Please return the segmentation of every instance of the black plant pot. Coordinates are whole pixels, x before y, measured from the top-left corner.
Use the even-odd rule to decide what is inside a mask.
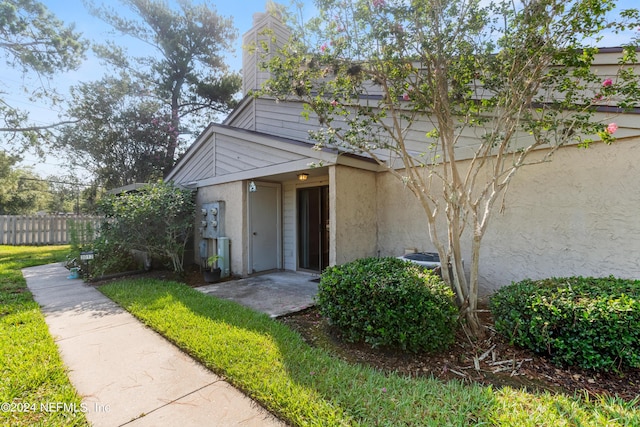
[[[205,282],[210,283],[216,282],[220,280],[221,276],[221,268],[214,268],[210,270],[205,270],[203,271],[204,279]]]

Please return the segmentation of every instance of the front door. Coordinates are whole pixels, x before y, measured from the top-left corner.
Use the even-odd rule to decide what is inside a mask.
[[[254,191],[249,191],[249,220],[250,268],[252,273],[270,270],[279,268],[280,252],[280,208],[280,188],[278,184],[262,183],[256,183]]]
[[[301,269],[321,272],[329,263],[329,186],[323,186],[321,187],[315,187],[298,189],[297,195],[298,207],[297,205],[298,235],[298,268]]]

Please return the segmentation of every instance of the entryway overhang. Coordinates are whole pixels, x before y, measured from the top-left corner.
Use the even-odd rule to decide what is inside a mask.
[[[196,188],[244,180],[267,179],[274,182],[281,182],[293,179],[301,172],[307,173],[311,176],[326,175],[326,166],[342,165],[376,172],[384,169],[372,159],[350,153],[340,152],[330,148],[314,149],[313,143],[269,135],[263,133],[216,124],[212,124],[206,129],[169,174],[166,179],[188,188]]]

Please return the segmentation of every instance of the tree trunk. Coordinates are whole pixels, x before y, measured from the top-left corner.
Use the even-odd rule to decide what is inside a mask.
[[[472,244],[472,256],[470,268],[470,277],[469,284],[468,303],[466,317],[470,331],[475,338],[482,339],[485,335],[485,330],[478,316],[478,289],[479,267],[479,259],[481,243],[481,235],[477,233],[474,233]]]
[[[474,232],[470,271],[470,279],[467,283],[463,265],[463,260],[460,241],[460,233],[456,223],[449,223],[450,248],[452,248],[451,259],[447,259],[447,266],[442,266],[448,270],[448,266],[450,263],[453,274],[447,274],[454,285],[452,287],[457,294],[457,298],[460,304],[461,315],[465,319],[469,334],[474,338],[482,340],[485,336],[485,330],[478,316],[478,278],[479,256],[481,236]]]

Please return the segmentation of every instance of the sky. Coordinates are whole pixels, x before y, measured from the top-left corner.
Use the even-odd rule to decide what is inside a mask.
[[[125,43],[131,39],[125,38],[119,38],[110,34],[110,27],[99,19],[90,15],[81,0],[40,0],[60,19],[66,23],[75,23],[76,31],[81,32],[86,39],[98,42],[108,39]],[[227,62],[233,71],[241,70],[242,47],[241,43],[242,35],[252,27],[253,14],[266,11],[267,0],[209,0],[209,4],[213,4],[219,15],[232,18],[234,26],[238,29],[238,37],[235,42],[233,52],[229,52],[227,56]],[[63,91],[77,83],[97,80],[104,74],[104,70],[98,59],[89,52],[87,59],[78,70],[71,72],[56,75],[53,83]],[[22,166],[27,166],[32,168],[34,172],[43,177],[54,174],[62,174],[61,167],[65,165],[64,154],[59,158],[49,156],[44,162],[33,156],[26,156]],[[45,124],[55,122],[57,117],[55,111],[29,103],[23,99],[14,98],[11,104],[30,110],[36,124]],[[638,7],[637,0],[618,0],[618,9]],[[10,70],[5,70],[2,74],[5,84],[18,83],[19,77],[11,76]],[[306,19],[314,14],[313,0],[304,0]],[[115,6],[127,11],[117,0],[94,0],[94,3]],[[611,37],[606,37],[599,46],[604,47],[619,45],[618,39]],[[279,2],[289,6],[289,0],[280,0]],[[194,4],[202,3],[202,0],[192,0]],[[86,173],[78,172],[80,176],[89,177]],[[170,4],[175,5],[175,0],[168,0]]]
[[[87,39],[94,41],[112,40],[116,42],[122,41],[128,43],[130,38],[114,36],[111,32],[111,27],[99,19],[91,16],[81,0],[40,0],[48,9],[61,20],[67,24],[74,23],[77,31]],[[233,52],[227,53],[227,63],[233,72],[241,70],[242,50],[242,35],[251,28],[254,14],[266,11],[267,0],[209,0],[209,4],[213,4],[219,15],[232,18],[233,24],[238,30],[238,36],[235,42]],[[54,85],[64,90],[77,83],[98,80],[105,72],[99,60],[88,52],[88,58],[78,70],[61,74],[57,74],[54,78]],[[21,165],[29,167],[37,174],[43,177],[53,174],[62,174],[61,167],[65,165],[64,157],[58,158],[49,155],[44,161],[32,155],[26,155]],[[37,124],[45,124],[55,122],[58,115],[53,111],[14,97],[13,102],[17,107],[28,109]],[[96,5],[102,4],[119,7],[124,11],[129,11],[116,0],[93,0]],[[5,79],[18,83],[19,77],[7,77],[7,73],[2,73]],[[313,1],[305,1],[305,9],[311,8]],[[204,2],[200,0],[191,0],[196,5]],[[288,0],[283,0],[278,3],[289,5]],[[87,176],[81,171],[77,171],[82,175]],[[169,4],[176,5],[173,0]]]

